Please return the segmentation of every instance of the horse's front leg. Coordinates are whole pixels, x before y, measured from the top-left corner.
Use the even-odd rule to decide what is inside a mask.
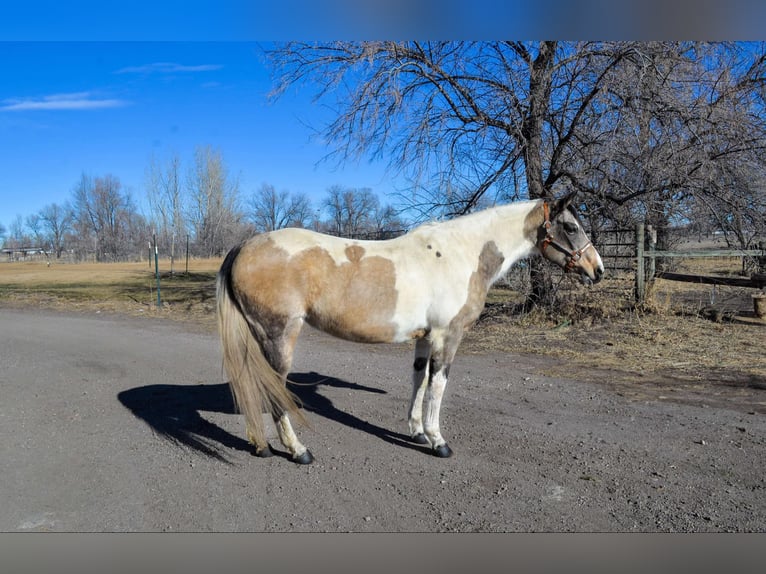
[[[409,429],[411,438],[415,443],[422,444],[430,444],[424,433],[423,420],[423,401],[429,376],[429,362],[431,351],[431,342],[425,338],[416,340],[415,355],[413,368],[412,387],[412,392],[408,415]]]
[[[424,412],[425,410],[424,430],[428,441],[431,445],[435,455],[444,458],[452,456],[452,451],[447,444],[440,431],[440,424],[439,420],[441,403],[447,382],[450,364],[439,364],[432,357],[430,379],[428,384]]]
[[[429,377],[425,399],[424,418],[424,432],[436,456],[444,458],[452,456],[452,451],[447,444],[440,431],[440,409],[448,378],[450,368],[459,339],[450,345],[434,345],[429,363]]]

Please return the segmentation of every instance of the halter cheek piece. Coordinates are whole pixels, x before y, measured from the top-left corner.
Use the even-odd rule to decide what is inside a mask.
[[[568,272],[572,270],[587,249],[593,247],[589,240],[581,249],[572,250],[568,249],[555,240],[550,230],[552,225],[550,219],[548,202],[543,202],[544,217],[544,221],[542,226],[545,231],[545,236],[540,247],[541,254],[545,256],[546,249],[551,245],[568,257],[568,261],[564,267],[564,271]]]

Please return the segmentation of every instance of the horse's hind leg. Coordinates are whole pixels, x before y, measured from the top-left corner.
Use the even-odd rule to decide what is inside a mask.
[[[300,464],[310,464],[314,459],[311,453],[299,440],[294,430],[287,414],[284,413],[280,415],[274,414],[273,419],[281,442],[287,448],[291,455],[292,460]],[[255,445],[256,450],[255,455],[264,458],[273,456],[273,451],[268,443],[261,445],[257,444],[249,430],[248,437],[251,443]]]
[[[299,464],[310,464],[314,459],[312,454],[299,440],[294,430],[287,414],[285,413],[278,417],[274,417],[275,424],[278,431],[281,442],[290,452],[293,461]]]
[[[272,366],[280,373],[285,384],[292,364],[293,353],[297,339],[303,324],[303,319],[297,318],[288,322],[281,338],[272,345]],[[300,464],[308,464],[314,461],[313,455],[299,440],[293,428],[287,413],[274,413],[273,417],[281,443],[287,448],[293,461]]]
[[[255,448],[255,456],[265,458],[273,456],[273,452],[270,447],[270,445],[266,442],[262,444],[256,439],[254,434],[249,427],[246,427],[246,435],[249,441]]]
[[[424,434],[423,419],[423,400],[425,393],[429,376],[429,362],[431,351],[431,342],[424,338],[416,340],[415,355],[413,368],[412,387],[412,392],[408,415],[408,419],[410,435],[414,442],[420,444],[428,444],[428,440]]]

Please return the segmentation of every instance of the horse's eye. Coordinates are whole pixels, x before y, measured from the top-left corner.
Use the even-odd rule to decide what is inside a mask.
[[[578,227],[575,223],[569,222],[564,222],[563,225],[564,229],[567,234],[573,234],[577,233],[578,229]]]

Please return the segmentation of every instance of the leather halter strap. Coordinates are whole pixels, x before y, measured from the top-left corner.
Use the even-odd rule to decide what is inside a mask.
[[[541,254],[544,256],[548,246],[552,246],[568,257],[567,264],[563,267],[567,273],[572,270],[587,249],[594,247],[589,240],[584,246],[579,249],[569,250],[558,242],[551,233],[551,229],[552,225],[550,219],[549,204],[543,201],[544,221],[542,226],[545,231],[545,236],[540,247]]]

